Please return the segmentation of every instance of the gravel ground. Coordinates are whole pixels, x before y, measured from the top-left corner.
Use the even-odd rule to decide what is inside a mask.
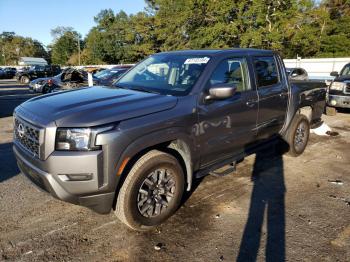
[[[99,215],[86,208],[65,203],[55,199],[49,195],[36,189],[18,170],[11,148],[12,136],[12,118],[8,111],[0,115],[0,260],[17,261],[236,261],[283,261],[350,261],[350,112],[339,113],[333,117],[324,116],[324,121],[340,135],[323,137],[312,135],[305,153],[297,158],[276,155],[271,149],[249,157],[239,164],[235,173],[219,178],[208,176],[198,183],[198,187],[192,192],[177,213],[163,225],[149,232],[140,233],[129,230],[115,218],[113,214]],[[25,86],[16,86],[13,81],[1,81],[0,86],[0,107],[10,111],[19,103],[31,96]]]

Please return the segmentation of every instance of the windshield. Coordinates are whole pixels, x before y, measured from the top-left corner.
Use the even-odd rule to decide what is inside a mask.
[[[345,66],[342,70],[340,74],[341,76],[345,76],[350,75],[350,64],[349,64]]]
[[[123,76],[116,84],[118,87],[141,90],[148,92],[154,92],[166,95],[185,95],[189,93],[204,69],[210,58],[205,56],[169,54],[159,54],[148,58],[136,66]]]

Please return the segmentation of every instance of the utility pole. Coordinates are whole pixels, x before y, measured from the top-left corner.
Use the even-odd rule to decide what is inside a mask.
[[[4,47],[2,47],[2,55],[4,58],[4,64],[7,65],[5,52],[4,49]]]
[[[80,57],[80,39],[79,34],[77,35],[78,39],[78,64],[80,67],[81,62]]]

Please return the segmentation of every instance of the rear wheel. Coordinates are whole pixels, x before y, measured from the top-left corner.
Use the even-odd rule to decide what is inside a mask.
[[[309,137],[310,129],[310,125],[308,120],[306,116],[299,114],[295,115],[294,119],[290,125],[286,135],[286,140],[289,146],[289,149],[288,154],[295,157],[298,156],[303,153],[307,145]]]
[[[22,76],[20,80],[20,82],[24,84],[28,84],[30,81],[29,77],[25,76]]]
[[[152,150],[141,157],[134,165],[127,176],[125,181],[118,195],[115,213],[117,217],[129,227],[135,230],[147,230],[162,223],[176,211],[180,204],[184,189],[184,176],[182,168],[176,158],[169,154],[156,150]]]

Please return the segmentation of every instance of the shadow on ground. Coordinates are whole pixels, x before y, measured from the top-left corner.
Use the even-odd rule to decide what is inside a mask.
[[[286,189],[284,181],[284,172],[282,155],[273,149],[267,149],[257,153],[251,178],[254,184],[250,202],[249,214],[244,231],[241,242],[237,261],[256,261],[259,250],[261,239],[263,232],[264,217],[266,213],[266,236],[265,261],[285,261],[285,195]]]
[[[0,144],[0,159],[1,163],[0,168],[0,183],[15,176],[19,174],[20,172],[17,166],[16,160],[12,149],[12,143],[3,143],[5,144]]]
[[[337,108],[337,112],[341,113],[350,114],[350,108]]]
[[[37,95],[35,94],[30,93],[27,86],[21,85],[12,80],[8,81],[1,81],[0,84],[0,118],[5,117],[11,116],[12,115],[15,108],[22,103],[31,98]]]

